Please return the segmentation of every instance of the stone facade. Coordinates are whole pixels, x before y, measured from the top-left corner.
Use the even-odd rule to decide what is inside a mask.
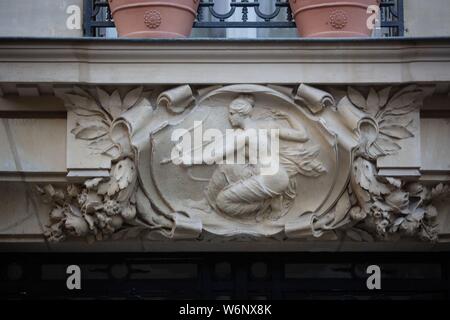
[[[4,39],[0,45],[0,167],[1,203],[5,204],[0,233],[3,248],[17,248],[24,242],[27,249],[50,250],[200,250],[412,250],[428,249],[446,250],[450,231],[450,151],[446,142],[450,136],[449,114],[450,44],[447,39],[400,40],[270,41],[149,40],[128,41]],[[205,129],[215,129],[215,138],[203,142],[203,146],[215,144],[228,130],[246,140],[252,129],[275,129],[280,142],[279,167],[275,174],[264,175],[260,157],[256,164],[219,164],[195,158],[195,146],[187,150],[194,153],[194,162],[184,161],[184,153],[174,154],[181,146],[173,136],[176,130],[195,135],[200,125]],[[233,147],[221,156],[239,151]]]
[[[28,0],[9,0],[0,2],[0,18],[2,22],[0,30],[0,37],[81,37],[83,34],[82,26],[83,0],[60,0],[56,1],[50,0],[42,0],[38,1]],[[75,22],[71,17],[80,17],[81,22],[80,27],[73,27]],[[70,23],[68,28],[67,23],[68,19]]]
[[[75,12],[69,6],[78,6],[82,15],[83,5],[83,0],[42,0],[38,1],[32,0],[5,0],[0,2],[0,20],[9,22],[1,24],[0,37],[79,37],[83,35],[82,28],[69,30],[66,26],[67,19]],[[450,14],[450,8],[447,0],[422,1],[418,0],[404,0],[405,29],[405,37],[442,37],[450,35],[450,23],[447,18]],[[234,38],[251,37],[296,37],[296,30],[238,30],[234,29],[209,31],[202,28],[194,31],[194,37],[230,37]],[[262,2],[264,12],[269,12],[274,8],[264,1],[259,1]],[[221,0],[216,9],[220,12],[226,11],[226,5],[223,9]]]
[[[450,22],[445,17],[450,14],[450,8],[446,0],[438,0],[431,2],[425,2],[418,0],[404,0],[405,28],[405,36],[412,37],[442,37],[450,35]]]

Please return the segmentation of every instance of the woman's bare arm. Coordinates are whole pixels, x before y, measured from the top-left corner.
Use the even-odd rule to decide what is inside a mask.
[[[306,132],[302,127],[302,129],[284,128],[280,128],[279,130],[279,134],[280,138],[285,140],[299,142],[306,142],[310,139],[309,138]]]
[[[274,130],[272,129],[278,130],[278,134],[280,139],[297,142],[307,142],[309,139],[308,135],[305,129],[301,126],[296,125],[294,128],[286,126],[281,126],[273,120],[269,121],[265,121],[258,126],[259,129]],[[282,119],[287,121],[292,127],[292,124],[286,119]]]
[[[291,128],[285,127],[279,128],[279,135],[281,139],[298,142],[305,142],[309,140],[308,135],[304,127],[300,124],[292,120],[290,116],[284,112],[280,111],[276,111],[276,115],[278,119],[286,120],[289,124]]]

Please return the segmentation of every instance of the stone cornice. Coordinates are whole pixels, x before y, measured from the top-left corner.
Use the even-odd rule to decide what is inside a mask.
[[[418,82],[431,83],[450,81],[450,38],[387,39],[319,40],[291,39],[263,40],[215,40],[207,39],[169,40],[111,40],[86,38],[72,39],[16,38],[1,38],[0,43],[0,82],[6,83],[117,84],[179,84],[183,83],[200,84],[225,83],[307,83],[334,84],[365,83],[369,84]]]

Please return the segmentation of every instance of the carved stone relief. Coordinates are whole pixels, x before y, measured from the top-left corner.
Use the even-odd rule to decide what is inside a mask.
[[[450,186],[441,184],[432,186],[377,175],[376,160],[381,157],[394,154],[400,150],[399,141],[410,138],[417,134],[411,126],[410,114],[421,106],[425,93],[423,89],[414,85],[401,88],[370,88],[366,93],[350,86],[344,94],[331,93],[302,83],[298,88],[276,86],[234,85],[194,89],[186,85],[155,93],[145,92],[141,86],[121,95],[117,89],[111,93],[97,87],[96,92],[75,88],[71,94],[62,94],[67,110],[77,115],[77,125],[69,131],[77,138],[88,141],[92,154],[99,153],[109,156],[112,164],[109,178],[92,178],[81,184],[37,187],[46,202],[53,203],[46,235],[50,241],[59,241],[73,237],[84,237],[90,241],[138,237],[146,239],[263,239],[269,237],[281,240],[326,237],[333,239],[345,238],[357,241],[396,240],[403,236],[437,241],[437,212],[434,203],[450,196]],[[274,149],[269,142],[269,153],[277,155],[277,170],[265,175],[267,162],[259,145],[253,150],[248,138],[252,132],[264,132],[262,139],[277,137],[278,145]],[[179,149],[187,136],[206,138],[204,132],[215,133],[200,142],[201,147],[210,151],[197,153],[195,145],[188,148],[189,157]],[[227,156],[243,151],[243,163],[227,162]],[[228,133],[243,143],[219,146]],[[174,141],[174,132],[182,132]],[[277,134],[269,137],[270,129]],[[255,151],[252,163],[251,150]]]

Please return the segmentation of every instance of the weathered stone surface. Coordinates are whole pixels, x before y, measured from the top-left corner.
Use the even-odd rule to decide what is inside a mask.
[[[33,0],[5,0],[0,2],[0,18],[3,22],[0,31],[0,36],[5,37],[78,37],[82,36],[82,28],[72,30],[67,28],[66,23],[69,17],[74,11],[68,10],[69,6],[78,6],[79,10],[81,22],[82,22],[83,5],[83,0],[41,0],[37,1]]]
[[[167,41],[150,39],[138,41],[122,39],[106,41],[92,45],[92,40],[85,39],[69,40],[45,40],[41,39],[32,41],[12,40],[1,40],[0,45],[0,82],[23,83],[64,83],[75,84],[80,83],[96,85],[125,84],[131,85],[142,84],[234,84],[244,83],[265,84],[269,83],[280,84],[306,83],[311,84],[338,84],[345,85],[354,83],[375,84],[432,83],[449,81],[450,67],[450,48],[448,39],[404,39],[362,39],[315,41],[302,39],[241,41],[237,40],[198,40],[192,39]]]
[[[187,85],[160,90],[155,101],[139,86],[121,95],[118,90],[107,91],[99,87],[89,91],[78,88],[60,95],[73,118],[68,130],[75,140],[85,141],[94,154],[109,157],[111,164],[110,177],[93,177],[80,184],[68,184],[61,188],[50,185],[38,187],[42,197],[53,203],[46,235],[51,242],[82,237],[91,242],[96,240],[141,238],[146,240],[179,239],[202,239],[206,241],[315,239],[368,242],[417,238],[434,242],[438,240],[438,234],[436,202],[449,200],[450,187],[442,183],[427,185],[408,179],[398,179],[404,175],[378,175],[376,163],[387,156],[401,170],[409,165],[407,156],[398,154],[408,144],[400,144],[407,139],[414,140],[407,151],[414,156],[420,152],[420,131],[419,110],[428,91],[418,85],[364,89],[349,87],[344,95],[334,97],[331,93],[303,84],[296,89],[287,87],[248,85],[218,86],[196,90]],[[264,156],[262,145],[251,145],[252,132],[268,134],[267,129],[275,129],[277,142]],[[243,136],[242,145],[224,142],[230,132],[234,134],[233,139]],[[247,149],[240,162],[235,162],[237,152]],[[209,129],[214,134],[205,140],[204,135]],[[416,161],[414,167],[419,172],[421,163]]]
[[[37,173],[41,172],[54,173],[66,172],[66,159],[65,155],[66,145],[66,119],[51,119],[5,118],[0,120],[0,130],[1,134],[0,141],[0,171],[5,172],[12,172]]]
[[[421,119],[421,128],[422,132],[421,137],[422,149],[421,147],[422,155],[422,171],[441,172],[448,172],[450,169],[450,145],[449,141],[450,137],[450,118],[446,118],[442,119]]]
[[[49,205],[43,204],[41,200],[31,184],[22,182],[0,182],[0,202],[2,206],[0,218],[0,239],[8,241],[15,241],[19,242],[24,241],[44,241],[43,234],[48,217]]]
[[[404,5],[405,27],[405,36],[416,37],[433,37],[440,36],[442,37],[450,35],[450,22],[446,17],[450,15],[450,8],[446,0],[436,0],[431,3],[418,0],[408,0],[403,1]]]
[[[58,49],[52,41],[33,44],[17,41],[0,44],[0,86],[6,94],[0,101],[0,148],[2,186],[5,195],[15,193],[8,200],[8,214],[0,218],[0,224],[8,228],[0,239],[14,243],[47,237],[48,245],[32,248],[59,251],[83,249],[94,251],[125,250],[136,251],[217,250],[318,250],[444,250],[448,240],[449,178],[446,117],[449,75],[448,40],[426,40],[418,47],[414,41],[350,41],[337,44],[333,42],[241,42],[238,51],[232,49],[237,42],[172,41],[106,42],[95,44],[65,41],[57,42]],[[207,129],[217,129],[221,137],[229,129],[237,135],[250,133],[249,129],[278,129],[283,148],[279,173],[267,178],[262,173],[262,157],[255,166],[208,163],[204,158],[192,164],[171,152],[179,145],[171,136],[177,128],[195,132],[200,120]],[[39,193],[42,207],[35,219],[28,215],[27,202],[17,200],[30,198],[30,189]],[[60,100],[43,95],[57,94]],[[5,180],[22,181],[10,185]],[[426,96],[428,105],[421,105]]]

